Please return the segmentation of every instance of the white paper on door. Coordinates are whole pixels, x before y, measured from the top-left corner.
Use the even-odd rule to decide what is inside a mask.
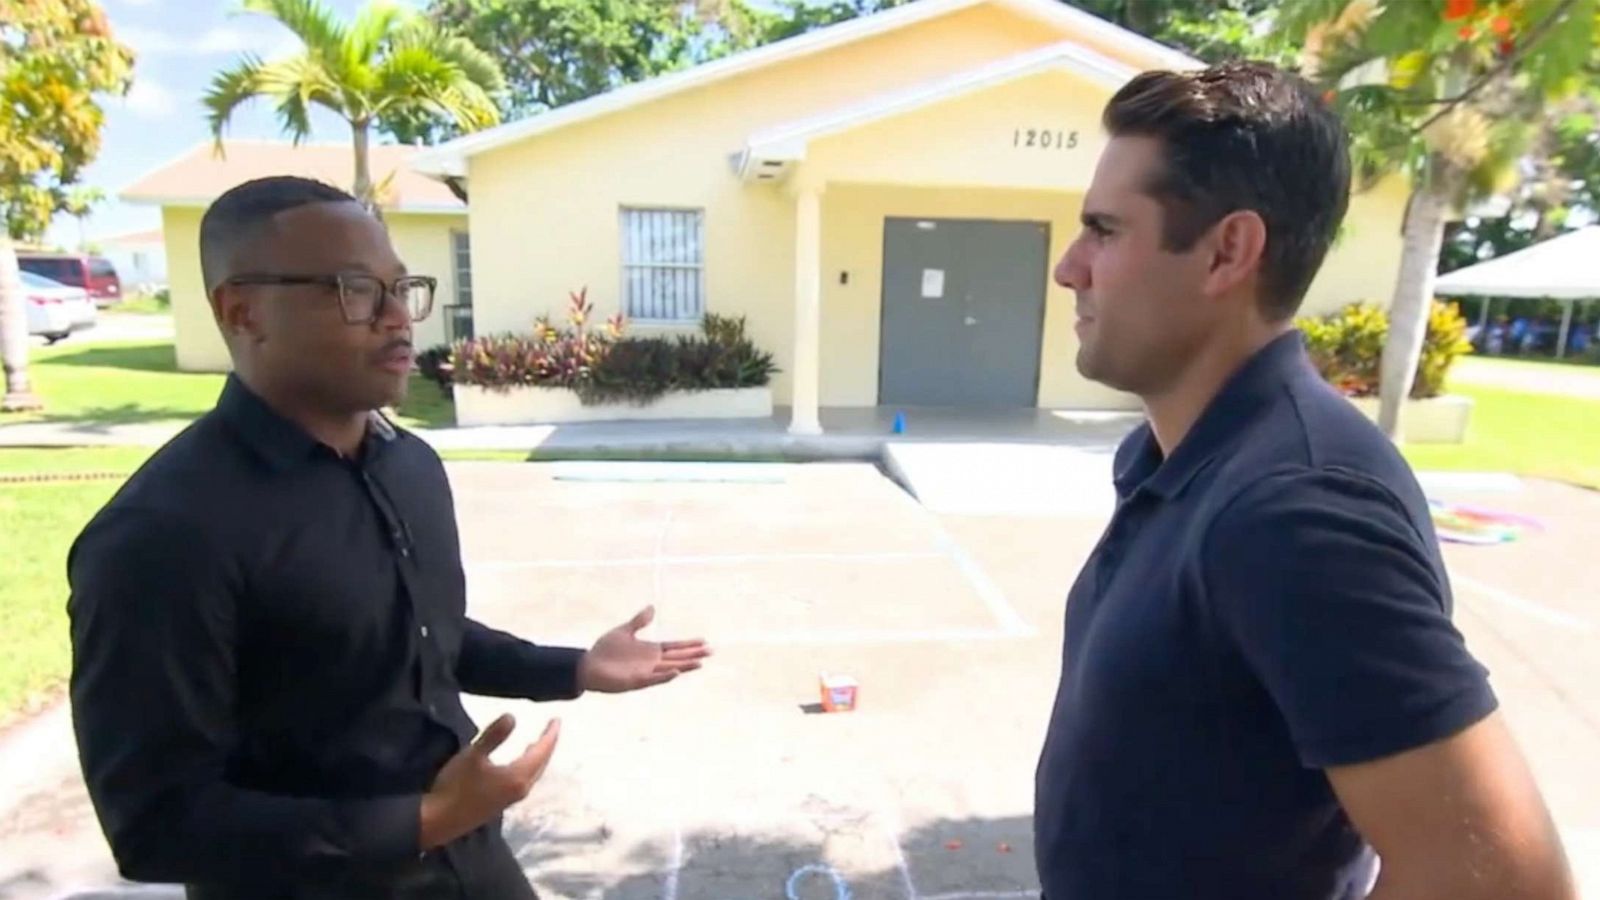
[[[944,295],[945,279],[945,271],[940,269],[924,269],[922,274],[921,297],[927,299],[935,299],[940,298]]]

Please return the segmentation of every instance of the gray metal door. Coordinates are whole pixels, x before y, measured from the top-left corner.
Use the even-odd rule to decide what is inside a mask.
[[[883,405],[1018,408],[1036,406],[1048,258],[1049,225],[1042,223],[887,218],[886,222],[879,397]]]

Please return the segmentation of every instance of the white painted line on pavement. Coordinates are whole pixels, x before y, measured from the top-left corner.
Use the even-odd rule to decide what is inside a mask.
[[[1463,575],[1451,574],[1451,583],[1464,587],[1511,610],[1544,623],[1586,634],[1593,633],[1596,627],[1585,619],[1521,597],[1504,590]]]
[[[977,891],[975,892],[961,892],[921,896],[915,900],[1020,900],[1025,897],[1035,900],[1040,897],[1040,891]]]
[[[1034,629],[1027,624],[1007,600],[1004,593],[970,554],[943,529],[936,524],[935,540],[955,564],[980,598],[1005,634],[1020,637],[1034,635]]]
[[[684,844],[681,825],[675,822],[673,830],[673,849],[670,867],[665,877],[663,889],[663,900],[677,900],[680,874],[683,866],[684,858]]]
[[[918,900],[919,896],[913,880],[901,841],[902,830],[897,816],[887,809],[881,815],[886,836],[893,851],[896,865],[901,877],[908,900]]]
[[[713,640],[717,646],[738,645],[750,645],[757,646],[804,644],[813,645],[851,645],[1014,640],[1026,637],[1032,634],[996,629],[930,629],[926,630],[841,631],[800,631],[741,634],[718,636]]]
[[[702,555],[615,558],[607,559],[570,559],[515,561],[477,561],[468,563],[467,568],[489,571],[509,571],[525,569],[581,568],[634,568],[650,566],[730,565],[793,562],[834,562],[857,563],[892,562],[945,558],[947,553],[923,551],[873,553],[798,553]]]

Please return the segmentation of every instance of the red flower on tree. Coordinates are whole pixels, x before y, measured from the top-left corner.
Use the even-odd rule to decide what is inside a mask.
[[[1446,0],[1444,15],[1445,21],[1453,21],[1466,18],[1476,10],[1476,0]]]
[[[1511,20],[1507,16],[1499,15],[1493,18],[1490,22],[1490,28],[1494,33],[1503,37],[1510,33],[1512,26]]]
[[[1465,41],[1471,41],[1476,35],[1474,28],[1470,25],[1462,25],[1458,31],[1458,36]]]

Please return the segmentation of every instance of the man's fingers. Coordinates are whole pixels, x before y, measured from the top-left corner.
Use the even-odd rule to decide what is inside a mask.
[[[664,644],[662,657],[663,661],[676,663],[706,659],[712,655],[712,651],[704,646],[674,648]]]
[[[529,746],[519,758],[512,762],[509,766],[519,777],[530,783],[538,779],[548,764],[555,750],[559,738],[560,724],[559,719],[552,719],[547,725],[539,739]]]
[[[695,651],[702,651],[707,654],[711,653],[704,639],[685,640],[662,642],[661,647],[665,653]]]
[[[515,719],[509,712],[497,718],[483,730],[470,747],[473,751],[486,758],[496,750],[513,732],[515,725]]]

